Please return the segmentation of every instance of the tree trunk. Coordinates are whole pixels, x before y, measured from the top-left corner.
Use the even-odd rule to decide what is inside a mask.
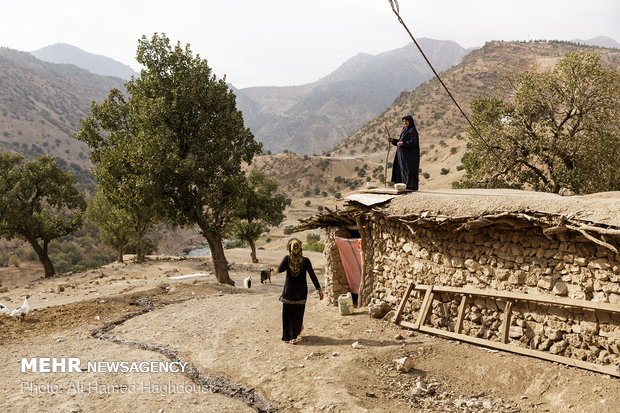
[[[124,243],[119,243],[117,246],[117,261],[120,263],[124,262],[123,257],[124,247]]]
[[[143,238],[143,232],[142,225],[143,224],[139,223],[136,227],[137,236],[136,251],[136,261],[139,262],[143,262],[145,254],[144,255]]]
[[[228,263],[225,257],[224,251],[222,243],[222,238],[216,233],[212,231],[202,229],[203,234],[207,240],[210,248],[217,281],[223,284],[228,284],[234,286],[235,282],[229,277],[228,268]]]
[[[250,240],[248,241],[251,248],[251,258],[253,263],[258,263],[259,261],[256,254],[256,247],[254,241]]]
[[[40,246],[36,239],[27,239],[35,251],[44,267],[44,277],[47,278],[53,277],[56,273],[53,264],[50,259],[47,250],[47,242],[45,242],[43,247]]]

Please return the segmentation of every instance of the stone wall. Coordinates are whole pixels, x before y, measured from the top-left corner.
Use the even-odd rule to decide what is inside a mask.
[[[456,232],[456,226],[415,227],[377,214],[364,216],[360,223],[362,228],[365,281],[363,292],[363,304],[386,302],[397,307],[409,282],[438,285],[509,291],[539,295],[571,297],[575,299],[620,304],[620,255],[591,241],[579,234],[568,232],[548,237],[544,235],[539,227],[517,229],[507,226],[492,226],[469,232]],[[560,308],[544,305],[516,302],[512,309],[509,343],[601,364],[620,363],[620,315],[605,312]],[[471,300],[466,311],[463,333],[474,336],[499,341],[501,318],[505,303],[500,300],[480,298]],[[461,296],[444,293],[437,295],[426,323],[435,327],[453,330]],[[404,311],[404,319],[414,320],[421,303],[422,294],[414,293]],[[330,274],[326,265],[326,276],[329,284]],[[332,258],[332,263],[340,259],[337,255]]]
[[[324,247],[325,261],[325,296],[328,302],[332,304],[337,304],[337,300],[340,294],[345,294],[349,291],[349,287],[337,246],[335,242],[335,237],[350,237],[350,232],[342,228],[332,227],[327,229]]]

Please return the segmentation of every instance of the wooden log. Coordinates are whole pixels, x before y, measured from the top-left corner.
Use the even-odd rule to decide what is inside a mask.
[[[393,322],[396,323],[398,322],[401,316],[403,310],[410,295],[414,288],[415,284],[414,282],[410,282],[400,303],[397,309],[397,311],[393,318]]]
[[[502,350],[563,364],[613,376],[620,377],[620,368],[616,365],[605,366],[566,357],[556,355],[541,351],[493,341],[456,333],[422,325],[417,329],[414,324],[402,321],[398,325],[420,331],[448,338],[455,339],[486,347]]]
[[[503,317],[504,319],[501,328],[501,343],[508,343],[510,325],[511,313],[513,302],[510,300],[506,302]]]
[[[465,311],[466,304],[468,299],[468,295],[463,295],[461,299],[461,302],[459,306],[457,320],[456,319],[455,332],[457,333],[461,333],[462,329]]]
[[[416,322],[419,327],[423,325],[434,298],[433,286],[429,286],[426,292],[422,306],[419,313],[418,318]]]

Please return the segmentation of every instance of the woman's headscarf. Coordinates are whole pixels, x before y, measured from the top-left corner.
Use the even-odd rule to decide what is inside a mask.
[[[412,115],[406,115],[402,117],[402,120],[407,120],[409,121],[409,125],[408,127],[404,126],[403,129],[404,130],[408,129],[409,128],[414,127],[414,121]]]
[[[302,247],[301,241],[297,239],[293,239],[288,242],[289,260],[289,268],[293,276],[297,276],[301,272],[303,260]]]

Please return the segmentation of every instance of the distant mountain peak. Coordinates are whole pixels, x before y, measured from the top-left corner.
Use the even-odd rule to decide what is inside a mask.
[[[71,64],[99,75],[119,77],[126,80],[130,80],[132,76],[137,75],[137,72],[127,65],[105,56],[87,52],[75,46],[64,43],[58,43],[30,52],[32,55],[41,60],[48,62],[60,64]]]
[[[588,40],[576,39],[572,40],[573,43],[582,44],[590,46],[595,46],[609,48],[620,48],[620,43],[613,39],[605,36],[598,36]]]

